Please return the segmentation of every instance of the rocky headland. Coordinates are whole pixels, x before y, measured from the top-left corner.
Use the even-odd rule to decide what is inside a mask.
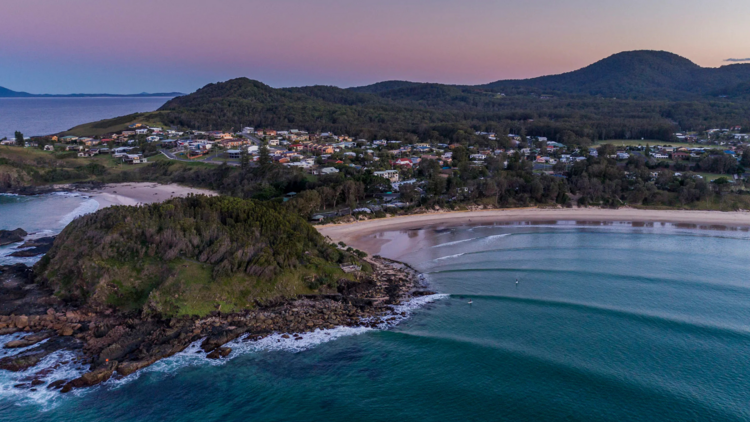
[[[234,340],[255,341],[275,333],[282,333],[283,337],[301,340],[304,333],[343,326],[380,327],[397,317],[392,306],[414,297],[433,293],[420,289],[418,273],[403,264],[380,258],[366,258],[373,270],[369,273],[355,272],[357,280],[340,279],[335,293],[305,295],[263,303],[251,309],[227,314],[215,311],[203,317],[186,316],[169,318],[123,312],[111,308],[105,310],[73,306],[58,299],[52,291],[35,282],[34,270],[21,264],[0,267],[0,335],[23,333],[27,335],[4,344],[5,349],[19,349],[18,353],[0,359],[0,370],[29,372],[29,376],[15,387],[23,389],[49,388],[65,392],[102,383],[112,377],[126,376],[182,351],[195,342],[201,341],[201,347],[209,359],[223,359],[233,352],[226,344]],[[47,382],[45,371],[34,372],[33,368],[46,357],[60,350],[74,351],[76,363],[86,365],[89,371],[74,379]]]

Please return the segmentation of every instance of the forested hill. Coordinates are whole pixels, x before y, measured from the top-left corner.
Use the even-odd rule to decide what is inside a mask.
[[[400,81],[388,81],[364,87],[345,89],[329,86],[317,86],[276,89],[245,77],[208,85],[189,95],[172,99],[150,118],[172,126],[203,130],[238,130],[246,126],[333,132],[371,139],[380,138],[452,142],[467,142],[475,131],[486,131],[544,136],[561,142],[610,139],[653,139],[668,140],[673,132],[733,126],[750,127],[750,65],[733,65],[715,69],[702,68],[684,58],[666,52],[638,51],[617,54],[578,71],[528,80],[502,81],[480,86],[462,86]]]
[[[528,88],[547,94],[560,93],[627,98],[685,100],[722,95],[730,95],[742,84],[750,83],[750,64],[736,64],[714,68],[703,68],[687,59],[669,52],[657,51],[633,51],[616,54],[579,70],[563,74],[523,80],[505,80],[488,84],[481,87],[496,90]]]
[[[230,312],[254,306],[258,302],[335,288],[337,280],[346,276],[338,265],[347,262],[359,262],[357,257],[331,245],[302,218],[279,205],[230,197],[192,196],[163,203],[136,207],[110,207],[74,220],[57,238],[52,249],[34,268],[40,280],[53,288],[58,296],[66,300],[99,308],[113,306],[123,311],[151,312],[163,315],[204,315],[215,310]]]

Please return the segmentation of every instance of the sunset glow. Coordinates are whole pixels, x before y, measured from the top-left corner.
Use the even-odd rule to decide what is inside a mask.
[[[205,84],[244,75],[278,87],[317,84],[352,86],[393,79],[463,84],[485,83],[501,79],[532,77],[574,70],[621,51],[639,49],[667,50],[686,57],[700,65],[714,67],[728,64],[725,59],[750,57],[750,2],[743,0],[660,0],[656,1],[530,0],[383,0],[375,2],[344,0],[133,0],[125,2],[94,0],[3,0],[0,39],[0,86],[37,93],[175,91],[190,92]]]

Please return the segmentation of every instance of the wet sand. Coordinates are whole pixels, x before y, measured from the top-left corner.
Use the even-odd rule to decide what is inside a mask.
[[[658,223],[670,223],[696,228],[725,229],[729,227],[750,228],[750,212],[689,211],[683,210],[645,210],[629,208],[613,209],[585,208],[556,209],[524,208],[516,209],[458,212],[445,212],[405,216],[371,220],[347,224],[318,226],[319,232],[337,242],[342,242],[371,254],[381,254],[384,245],[391,243],[388,248],[403,249],[398,236],[383,235],[384,232],[403,231],[433,228],[444,228],[485,224],[526,222],[535,223],[566,221],[589,222]],[[385,255],[392,257],[398,255],[394,250]]]

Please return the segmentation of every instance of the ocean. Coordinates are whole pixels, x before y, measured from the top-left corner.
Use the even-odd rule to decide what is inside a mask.
[[[99,205],[97,201],[85,195],[74,193],[62,193],[62,192],[35,196],[25,196],[9,194],[0,194],[0,230],[13,230],[20,227],[30,234],[28,238],[33,238],[49,236],[57,234],[77,216],[97,211]],[[17,250],[18,243],[4,246],[0,246],[0,265],[17,263],[34,264],[41,257],[21,258],[15,258],[8,255]]]
[[[235,341],[228,361],[208,361],[195,347],[124,379],[110,380],[102,386],[65,395],[49,392],[43,387],[32,393],[11,387],[27,374],[0,373],[0,421],[536,421],[750,421],[750,284],[748,272],[750,232],[738,230],[702,230],[665,224],[645,225],[560,222],[534,225],[499,225],[386,233],[381,237],[409,244],[409,248],[384,247],[382,255],[396,255],[421,271],[432,289],[440,294],[417,300],[401,309],[409,316],[389,330],[339,329],[308,335],[300,343],[275,336],[258,343]],[[53,377],[72,377],[82,369],[62,367]]]
[[[147,112],[156,110],[172,98],[160,97],[118,97],[64,98],[56,98],[0,98],[0,140],[4,137],[12,139],[16,130],[20,131],[26,136],[39,136],[52,134],[67,130],[81,124],[122,116],[138,112]]]

